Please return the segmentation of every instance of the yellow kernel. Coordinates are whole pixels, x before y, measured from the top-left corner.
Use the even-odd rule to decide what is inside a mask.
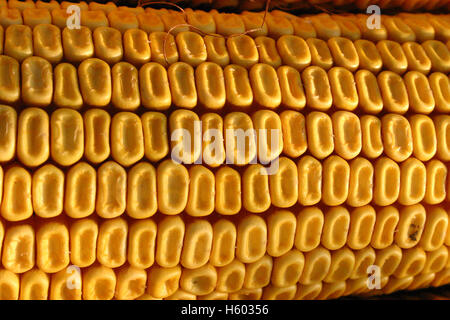
[[[17,158],[23,163],[28,166],[37,166],[44,163],[48,159],[50,151],[49,144],[50,129],[49,126],[49,119],[47,113],[41,109],[35,108],[29,108],[22,111],[18,120]]]
[[[268,175],[265,168],[259,164],[252,164],[246,168],[242,176],[243,204],[244,207],[247,211],[255,213],[260,213],[266,211],[270,207],[271,203],[271,199],[269,189],[269,182]]]
[[[41,270],[47,273],[53,273],[61,271],[68,266],[70,258],[69,257],[69,232],[67,227],[64,223],[57,221],[41,223],[37,229],[36,234],[36,264],[39,268]]]
[[[93,32],[93,37],[95,53],[95,56],[109,64],[113,64],[118,62],[122,59],[123,55],[122,35],[119,30],[113,28],[107,27],[97,27]]]
[[[188,199],[189,178],[189,174],[187,170],[183,165],[175,163],[171,160],[165,160],[157,167],[157,173],[158,207],[161,213],[169,215],[175,215],[180,213],[185,209]]]
[[[106,220],[100,225],[99,230],[97,246],[97,260],[104,266],[110,268],[116,268],[121,266],[125,263],[127,256],[126,256],[128,232],[128,224],[121,218],[112,219]]]
[[[266,254],[260,259],[254,262],[246,264],[246,270],[244,282],[244,288],[248,290],[254,290],[260,288],[266,287],[270,283],[273,266],[273,258]]]
[[[214,63],[210,62],[201,63],[196,69],[195,72],[196,83],[198,94],[199,103],[209,109],[215,109],[213,110],[222,109],[224,106],[226,101],[225,80],[222,68],[218,65]]]
[[[27,106],[36,107],[46,107],[51,103],[53,95],[53,72],[51,64],[46,60],[40,57],[28,57],[23,61],[21,66],[22,88],[22,100]]]
[[[435,159],[430,161],[426,165],[426,190],[424,199],[425,203],[430,204],[436,204],[440,203],[445,200],[446,194],[446,187],[447,171],[447,167],[440,161]]]
[[[230,64],[232,65],[228,65],[224,68],[224,72],[226,95],[227,103],[240,108],[246,108],[252,105],[253,101],[253,93],[249,78],[248,71],[243,67],[236,65]]]
[[[196,269],[183,269],[180,280],[180,288],[189,293],[196,295],[203,295],[211,293],[215,288],[217,284],[217,272],[215,268],[208,264]]]
[[[47,300],[50,284],[50,280],[48,275],[42,271],[38,269],[33,269],[23,274],[20,285],[20,300]]]
[[[62,32],[62,39],[63,45],[64,57],[68,62],[77,63],[94,56],[94,50],[95,50],[91,31],[88,27],[81,26],[80,29],[69,29],[66,26]],[[64,20],[64,27],[66,22]],[[55,12],[56,10],[52,11]]]
[[[84,132],[85,136],[84,155],[90,162],[97,163],[101,163],[109,157],[110,153],[110,128],[111,118],[107,111],[100,109],[96,109],[92,108],[84,113]]]
[[[83,218],[92,214],[95,210],[97,183],[96,170],[88,164],[84,162],[79,162],[68,170],[66,177],[64,199],[64,211],[69,217],[76,218]]]
[[[326,249],[332,250],[336,250],[342,248],[346,244],[350,223],[350,215],[347,209],[341,206],[337,206],[335,207],[331,207],[325,214],[321,243]]]
[[[84,143],[84,135],[83,120],[80,114],[72,109],[65,108],[61,108],[52,113],[50,125],[51,129],[51,138],[50,142],[52,159],[61,165],[66,166],[71,165],[79,161],[83,155]]]
[[[267,227],[265,221],[260,217],[253,214],[250,214],[241,219],[237,226],[236,256],[242,263],[250,263],[255,262],[263,257],[266,251],[267,239]]]
[[[331,262],[329,271],[326,277],[323,281],[329,284],[347,280],[350,276],[353,270],[355,263],[355,256],[352,250],[346,247],[342,248],[331,253]]]
[[[242,205],[241,200],[241,178],[238,172],[230,167],[224,166],[219,168],[215,175],[215,183],[216,187],[215,194],[215,210],[219,213],[225,215],[232,215],[237,214],[240,210]]]
[[[411,157],[404,161],[400,166],[401,173],[400,178],[400,191],[398,199],[398,202],[403,205],[410,205],[418,203],[423,200],[425,195],[426,183],[426,169],[424,164],[420,161],[415,158]]]
[[[268,239],[267,248],[267,253],[273,257],[279,257],[284,255],[293,248],[296,228],[297,219],[292,212],[285,210],[277,210],[270,214],[267,218]]]
[[[155,221],[148,219],[133,222],[130,226],[129,231],[127,260],[130,265],[137,268],[146,269],[152,266],[155,260],[156,242],[157,227]]]
[[[297,216],[297,224],[295,239],[295,247],[299,250],[303,252],[308,252],[313,250],[319,246],[321,240],[322,232],[324,221],[324,217],[323,213],[320,208],[314,207],[308,207],[301,210]]]
[[[131,266],[126,266],[126,267],[119,269],[117,276],[117,285],[115,291],[115,298],[119,300],[133,300],[144,294],[146,288],[147,278],[147,274],[145,270],[141,269]]]
[[[70,255],[71,263],[79,267],[87,267],[93,264],[96,260],[96,249],[98,234],[98,226],[97,222],[92,219],[86,218],[88,219],[80,219],[75,221],[71,224],[69,232],[70,238]]]
[[[364,112],[371,114],[376,114],[382,111],[383,107],[383,101],[379,87],[375,75],[369,71],[365,70],[360,70],[356,72],[355,77],[356,86],[359,97],[359,105]]]
[[[385,154],[395,161],[401,162],[410,157],[413,151],[413,138],[410,124],[407,119],[402,116],[394,114],[387,114],[381,118],[382,126],[382,134]]]
[[[34,27],[33,32],[33,46],[34,55],[42,57],[48,61],[53,64],[57,63],[61,61],[63,57],[63,49],[62,44],[61,31],[56,26],[49,24],[50,20],[47,24],[39,24]],[[27,23],[26,25],[31,25]]]
[[[437,145],[435,127],[432,119],[424,115],[416,114],[409,118],[411,129],[413,141],[413,153],[415,157],[422,161],[427,161],[434,157],[437,151]]]
[[[362,146],[361,128],[359,118],[354,114],[350,112],[344,111],[340,111],[333,113],[332,118],[334,138],[335,152],[340,156],[347,160],[353,159],[355,157],[361,152]]]
[[[17,115],[16,110],[11,107],[3,105],[0,105],[0,161],[4,162],[12,160],[15,155],[16,149],[17,120]]]
[[[267,64],[275,68],[279,67],[281,65],[282,61],[277,49],[275,40],[272,38],[262,36],[258,36],[260,37],[255,38],[255,43],[257,47],[259,54],[259,62]]]
[[[112,118],[111,127],[111,155],[118,163],[124,166],[128,166],[133,164],[140,160],[144,155],[144,137],[141,119],[136,114],[129,112],[119,112]]]
[[[373,185],[374,169],[370,161],[364,158],[358,157],[350,161],[350,170],[349,191],[347,200],[347,204],[356,207],[360,207],[368,204],[372,201],[373,197]]]
[[[60,63],[55,67],[54,72],[54,84],[53,103],[57,106],[61,108],[67,108],[80,109],[83,104],[83,99],[80,90],[78,79],[77,69],[71,64],[67,63]]]
[[[354,42],[355,49],[359,57],[359,65],[361,69],[370,71],[375,74],[379,72],[382,68],[383,63],[380,55],[374,43],[371,41],[363,39],[359,39]]]
[[[170,267],[160,267],[156,265],[149,269],[147,280],[148,282],[147,289],[147,293],[151,296],[157,298],[163,298],[167,297],[171,295],[177,291],[179,287],[179,283],[182,272],[180,266]]]
[[[311,55],[310,50],[306,41],[300,37],[291,35],[282,35],[276,42],[278,52],[281,57],[283,64],[294,68],[300,71],[307,67],[311,64]]]
[[[315,66],[310,66],[305,69],[302,73],[302,80],[304,85],[306,97],[306,105],[312,109],[322,111],[326,111],[332,106],[333,98],[332,94],[329,80],[326,72],[322,68]]]
[[[313,205],[317,203],[321,200],[322,196],[322,164],[316,159],[308,155],[306,155],[299,160],[297,164],[298,169],[299,193],[299,197],[298,202],[305,206],[309,205]]]
[[[129,216],[136,219],[142,219],[150,217],[156,213],[157,209],[156,178],[156,172],[154,167],[150,163],[142,162],[132,167],[128,172],[127,183],[127,206],[126,211]]]
[[[32,183],[32,191],[33,209],[36,215],[45,218],[54,217],[60,215],[63,209],[64,189],[64,172],[51,164],[47,164],[34,171]]]
[[[392,244],[394,240],[394,233],[397,227],[399,219],[399,214],[398,209],[392,206],[388,206],[380,209],[377,213],[375,225],[372,236],[371,246],[376,249],[382,249],[386,248]]]
[[[201,219],[195,219],[186,225],[183,247],[180,260],[180,264],[185,268],[190,269],[195,269],[203,266],[209,261],[212,246],[213,236],[213,228],[209,222]]]
[[[383,99],[384,107],[388,112],[392,112],[402,114],[408,111],[409,105],[408,92],[402,77],[395,73],[390,71],[383,71],[377,76],[378,83]]]
[[[306,40],[308,45],[311,57],[311,65],[315,66],[320,67],[326,70],[330,69],[333,65],[333,58],[326,42],[320,39],[311,38]]]
[[[215,178],[213,173],[205,167],[200,165],[194,165],[189,170],[189,192],[188,201],[185,209],[186,213],[192,216],[199,217],[210,215],[214,211],[215,187]]]
[[[391,204],[395,202],[398,198],[400,191],[400,178],[401,174],[399,165],[389,158],[385,157],[381,157],[375,162],[374,169],[374,182],[373,199],[375,204],[382,206],[386,206]]]
[[[7,228],[4,239],[2,257],[2,262],[5,269],[15,273],[23,273],[32,269],[35,263],[35,232],[33,228],[30,224],[17,224]]]
[[[96,265],[88,268],[83,274],[82,282],[83,284],[83,300],[111,300],[114,296],[117,281],[116,276],[114,272],[111,268],[104,266],[100,265]]]
[[[105,107],[111,102],[112,90],[111,71],[109,66],[106,62],[96,58],[91,58],[83,61],[78,68],[78,74],[81,92],[84,104],[94,107]]]
[[[419,204],[414,205],[405,207],[400,210],[400,217],[397,231],[395,234],[395,243],[403,249],[408,249],[414,247],[420,240],[424,229],[426,217],[426,212],[424,207]]]
[[[20,74],[19,63],[14,59],[10,57],[1,55],[0,58],[0,100],[4,103],[13,104],[17,102],[20,98]]]
[[[389,40],[380,40],[376,45],[382,59],[383,63],[383,67],[389,70],[398,74],[404,73],[407,69],[408,65],[407,59],[400,44],[396,42]]]
[[[426,220],[425,225],[422,236],[420,240],[420,246],[423,250],[428,251],[432,251],[436,250],[441,247],[444,243],[448,226],[448,214],[443,208],[439,207],[434,207],[427,210],[426,216]]]
[[[213,224],[213,233],[212,246],[209,261],[213,266],[220,267],[227,265],[232,262],[235,257],[236,243],[237,234],[236,225],[230,221],[223,219],[221,219]]]
[[[359,66],[359,57],[356,49],[352,41],[346,38],[342,37],[335,37],[328,39],[327,43],[332,54],[335,66],[343,67],[348,70],[352,72],[356,71]]]
[[[138,29],[129,29],[124,33],[123,38],[123,44],[124,60],[138,67],[139,67],[149,62],[151,58],[151,54],[150,45],[148,41],[146,32],[142,30]]]
[[[197,33],[189,31],[185,31],[177,34],[175,39],[180,57],[180,61],[185,62],[194,67],[196,67],[207,60],[207,53],[205,44],[203,38]]]
[[[169,67],[167,71],[172,97],[172,101],[175,106],[181,108],[186,108],[190,109],[194,108],[197,104],[197,92],[195,83],[195,79],[193,67],[184,62],[176,62]]]
[[[151,62],[146,64],[139,69],[139,78],[141,102],[144,107],[153,110],[165,110],[169,108],[172,102],[172,96],[170,91],[168,75],[166,69],[158,63]]]
[[[335,206],[339,205],[343,203],[347,200],[350,176],[350,168],[348,164],[345,160],[338,156],[332,155],[326,159],[323,163],[323,176],[322,197],[322,201],[327,205],[331,206]]]
[[[99,216],[105,218],[114,218],[122,215],[126,208],[126,190],[127,178],[125,169],[117,163],[112,161],[109,161],[102,164],[97,171],[97,188],[96,211]]]
[[[4,38],[4,54],[11,57],[15,59],[21,63],[28,57],[33,56],[33,48],[32,31],[30,27],[26,25],[12,25],[6,28]]]

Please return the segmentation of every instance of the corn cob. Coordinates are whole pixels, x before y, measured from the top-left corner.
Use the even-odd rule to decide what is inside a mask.
[[[0,64],[2,72],[0,102],[14,106],[24,104],[27,108],[0,107],[0,147],[2,151],[0,244],[2,264],[0,279],[1,299],[329,299],[351,294],[371,295],[445,284],[450,281],[447,165],[450,150],[447,144],[450,58],[445,16],[430,16],[428,25],[418,22],[422,16],[401,15],[384,19],[385,29],[373,33],[359,29],[363,16],[353,16],[354,25],[344,23],[343,17],[322,15],[307,17],[312,25],[306,38],[296,17],[274,10],[263,28],[248,36],[228,37],[256,27],[263,14],[229,15],[188,11],[189,22],[205,33],[216,32],[225,37],[198,34],[182,28],[167,38],[165,32],[183,20],[179,13],[163,10],[127,9],[96,5],[83,5],[88,27],[76,31],[65,28],[67,3],[43,5],[33,10],[34,3],[10,2],[0,17],[5,39]],[[241,155],[236,139],[228,137],[225,130],[281,131],[274,148],[268,135],[252,135]],[[367,267],[373,264],[381,268],[381,289],[371,290],[367,287]],[[212,139],[204,139],[195,124],[201,120],[200,130],[217,129],[219,148],[211,152]],[[264,164],[279,160],[279,168],[275,175],[264,175],[264,165],[251,163],[253,158]],[[189,131],[190,137],[173,137],[179,129]],[[166,158],[170,155],[184,164],[177,164]],[[80,286],[67,287],[74,278]],[[207,166],[197,165],[197,159],[205,160]],[[165,38],[171,43],[164,54]],[[223,165],[228,159],[239,166]],[[154,30],[146,22],[161,26]]]

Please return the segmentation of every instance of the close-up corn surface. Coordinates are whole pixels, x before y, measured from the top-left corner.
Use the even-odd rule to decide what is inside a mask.
[[[442,286],[450,284],[450,179],[447,172],[450,159],[450,28],[449,1],[272,1],[265,12],[266,1],[183,1],[184,5],[212,9],[208,11],[127,7],[112,3],[1,0],[0,5],[0,300],[44,300],[139,299],[302,300],[376,296]],[[380,26],[371,29],[366,14],[341,12],[348,5],[363,9],[372,4],[399,12],[380,16]],[[324,6],[338,12],[298,14],[298,9]],[[377,268],[377,287],[370,286],[370,270]],[[79,21],[73,18],[73,5],[80,7]],[[239,13],[222,12],[223,8],[239,8]]]

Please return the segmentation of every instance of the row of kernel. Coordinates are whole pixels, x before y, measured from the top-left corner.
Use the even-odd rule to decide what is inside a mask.
[[[416,276],[400,278],[385,276],[380,280],[380,289],[370,289],[367,284],[368,280],[367,276],[356,279],[349,279],[345,281],[341,281],[329,283],[325,282],[318,282],[307,285],[300,284],[283,287],[278,287],[273,285],[269,285],[262,288],[257,288],[249,289],[243,288],[238,291],[228,293],[215,290],[209,294],[197,296],[184,290],[180,287],[171,296],[162,299],[186,299],[190,300],[194,299],[203,300],[257,300],[261,299],[266,300],[294,300],[335,299],[344,296],[354,295],[363,296],[370,296],[388,294],[402,290],[415,290],[430,287],[438,287],[450,283],[450,270],[448,265],[446,269],[433,273],[422,273]],[[157,299],[146,293],[138,298],[140,300],[152,300]]]
[[[322,282],[309,285],[304,285],[300,284],[291,286],[283,287],[268,286],[262,289],[244,289],[240,291],[241,298],[253,300],[257,299],[272,300],[313,300],[336,299],[345,296],[353,295],[360,296],[372,296],[388,294],[403,290],[415,290],[430,287],[438,287],[450,283],[450,268],[447,268],[439,272],[401,278],[391,277],[382,277],[380,285],[380,289],[369,289],[367,284],[368,278],[366,277],[358,279],[329,283]],[[228,295],[228,299],[232,299],[232,295]],[[198,296],[197,299],[202,299]]]
[[[336,299],[345,296],[353,295],[362,296],[369,296],[387,294],[400,290],[415,290],[432,286],[437,287],[450,283],[450,269],[448,268],[436,273],[421,274],[414,277],[408,277],[399,279],[394,277],[383,277],[380,285],[380,289],[369,289],[367,285],[368,278],[366,277],[331,283],[319,282],[308,285],[301,284],[285,287],[268,286],[264,288],[252,289],[242,289],[235,293],[227,294],[215,291],[208,295],[204,296],[197,296],[198,300],[209,299],[256,300],[262,299],[267,300],[295,300]],[[140,297],[139,299],[150,299],[150,296],[147,294]],[[188,295],[181,295],[184,297]]]
[[[435,72],[428,77],[418,71],[411,71],[402,76],[390,71],[384,71],[376,76],[368,70],[359,70],[355,74],[342,67],[333,67],[328,72],[317,66],[309,66],[301,72],[290,66],[282,66],[276,69],[266,63],[258,63],[252,66],[249,71],[240,66],[232,64],[223,68],[212,62],[203,62],[195,68],[185,62],[176,62],[167,69],[158,63],[150,62],[138,69],[128,62],[119,62],[111,68],[106,62],[96,58],[91,58],[83,61],[78,68],[68,63],[60,63],[53,69],[48,61],[40,57],[27,57],[20,66],[15,59],[2,55],[0,59],[0,68],[5,71],[0,78],[0,101],[9,104],[16,104],[21,100],[26,106],[45,107],[53,104],[57,106],[78,109],[85,105],[93,107],[105,107],[111,105],[122,110],[134,110],[142,105],[146,108],[156,110],[165,110],[172,106],[191,109],[202,106],[210,110],[220,110],[228,105],[246,110],[252,106],[275,109],[281,106],[292,109],[301,110],[307,107],[313,110],[326,111],[333,107],[339,110],[353,111],[360,108],[365,113],[376,114],[384,110],[390,112],[403,114],[409,110],[427,114],[436,111],[446,113],[450,111],[449,77],[443,73]]]
[[[296,287],[302,291],[297,298],[305,298],[310,295],[323,285],[325,292],[329,292],[328,287],[340,287],[342,283],[347,281],[348,289],[340,295],[360,294],[364,293],[369,294],[370,290],[367,286],[367,268],[371,265],[378,265],[381,270],[381,287],[385,287],[384,292],[389,293],[399,290],[398,283],[410,288],[433,285],[441,285],[449,282],[449,272],[448,247],[443,246],[438,249],[427,254],[419,249],[401,250],[400,256],[387,257],[385,251],[381,250],[374,252],[370,247],[355,253],[348,249],[337,250],[329,253],[326,249],[302,256],[299,251],[293,250],[283,256],[270,261],[270,257],[266,256],[256,263],[246,265],[246,270],[241,272],[242,276],[235,278],[235,282],[226,290],[222,289],[222,283],[217,279],[220,286],[214,292],[219,294],[222,290],[230,294],[239,288],[238,284],[244,283],[243,290],[256,290],[261,288],[273,294],[264,294],[263,300],[276,296],[283,298],[274,293],[283,292],[285,287]],[[205,287],[191,285],[187,287],[185,283],[180,283],[182,290],[192,294],[206,294]],[[211,268],[207,266],[187,272],[194,273],[200,272],[214,281],[214,273],[206,271]],[[227,269],[234,269],[234,276],[239,274],[237,265],[233,263],[219,269],[218,275],[224,275],[220,271]],[[332,298],[333,294],[321,294],[318,299]],[[409,280],[415,276],[414,284]],[[412,264],[418,268],[411,268]],[[232,274],[231,270],[225,274]],[[250,274],[252,281],[248,281]],[[389,280],[390,284],[385,286]]]
[[[222,117],[213,113],[207,113],[200,117],[191,110],[176,110],[169,117],[169,128],[164,142],[159,141],[175,160],[187,164],[204,162],[210,166],[215,167],[225,162],[240,165],[251,163],[255,158],[264,164],[270,163],[282,154],[296,159],[307,152],[317,159],[324,159],[334,153],[347,160],[352,160],[361,154],[370,159],[375,159],[384,154],[396,162],[402,162],[413,156],[421,161],[428,161],[434,158],[444,161],[450,160],[450,147],[448,143],[447,130],[450,124],[450,117],[446,115],[429,116],[417,114],[406,117],[396,114],[386,114],[380,118],[372,115],[366,115],[359,117],[350,111],[337,111],[330,115],[323,112],[314,111],[304,115],[298,111],[288,110],[278,114],[269,110],[259,110],[250,115],[242,112],[232,112]],[[182,135],[178,130],[184,130]],[[161,153],[161,158],[166,155]],[[214,135],[210,130],[214,129]],[[215,139],[211,141],[213,134]],[[121,159],[115,159],[121,163]]]
[[[331,156],[322,163],[310,156],[300,158],[297,165],[292,160],[283,157],[278,160],[276,171],[270,176],[262,165],[252,163],[241,173],[227,166],[221,167],[214,173],[204,166],[198,165],[187,168],[170,160],[163,161],[156,170],[150,163],[138,163],[127,172],[117,163],[110,161],[103,164],[97,171],[85,162],[81,162],[69,169],[66,173],[51,164],[45,165],[31,174],[22,167],[14,166],[0,172],[3,185],[3,197],[0,216],[10,221],[23,221],[34,214],[44,218],[57,217],[63,212],[73,218],[84,218],[96,212],[101,218],[114,218],[127,213],[131,218],[142,219],[151,217],[158,211],[166,215],[177,215],[183,212],[195,217],[207,216],[215,212],[224,215],[236,215],[244,209],[249,212],[263,213],[271,207],[288,208],[298,204],[308,206],[321,203],[330,206],[345,204],[355,207],[362,207],[370,203],[381,206],[387,206],[392,204],[413,205],[421,202],[432,205],[441,203],[449,197],[447,177],[447,167],[436,159],[425,165],[416,159],[407,160],[400,166],[392,160],[382,157],[373,165],[363,158],[358,158],[349,163],[337,156]]]
[[[400,250],[401,258],[390,264],[382,251],[373,254],[373,258],[368,256],[357,266],[351,250],[330,252],[324,249],[315,256],[303,256],[299,251],[292,251],[283,257],[275,259],[266,256],[256,263],[246,265],[236,260],[222,267],[214,267],[210,264],[194,269],[187,269],[177,266],[170,268],[152,267],[147,270],[127,265],[119,269],[114,269],[100,265],[93,265],[81,270],[70,266],[50,275],[39,269],[31,269],[20,276],[6,269],[0,270],[0,283],[3,289],[0,298],[8,300],[12,299],[35,300],[58,299],[68,300],[81,299],[87,300],[132,299],[194,299],[198,296],[202,299],[220,299],[229,295],[242,299],[246,296],[253,296],[263,289],[262,299],[330,299],[353,294],[372,295],[397,291],[406,289],[411,290],[423,287],[443,285],[449,283],[450,272],[448,260],[448,248],[443,246],[427,255],[419,250]],[[389,269],[387,273],[383,273],[377,291],[368,288],[366,270],[370,263],[380,263],[382,269]],[[413,264],[416,268],[410,268]]]
[[[368,15],[360,14],[333,15],[321,14],[300,17],[281,11],[275,10],[265,15],[266,19],[262,26],[264,12],[244,12],[240,14],[219,13],[215,9],[208,13],[203,11],[188,9],[183,13],[178,11],[162,9],[161,10],[123,7],[115,8],[108,5],[95,4],[90,7],[81,5],[81,25],[94,29],[99,26],[110,26],[122,32],[132,28],[139,28],[148,33],[156,31],[171,31],[175,33],[190,30],[189,25],[201,32],[226,36],[243,33],[250,30],[256,30],[248,33],[254,37],[262,35],[277,38],[283,35],[296,35],[305,38],[321,38],[326,40],[332,37],[340,36],[347,37],[354,40],[363,38],[375,41],[390,39],[397,42],[412,41],[423,41],[435,38],[444,41],[450,40],[448,15],[414,14],[402,13],[396,16],[381,15],[380,27],[374,28],[369,28],[367,23]],[[66,28],[70,15],[67,11],[68,3],[61,8],[55,8],[50,5],[46,8],[40,3],[36,9],[33,2],[30,7],[14,8],[0,8],[0,25],[6,27],[12,24],[24,24],[32,26],[42,23],[52,23],[61,28]]]
[[[152,32],[149,36],[141,29],[129,29],[122,35],[119,30],[109,27],[96,27],[93,32],[87,27],[76,29],[64,28],[62,32],[57,26],[49,24],[38,24],[33,29],[27,25],[12,25],[6,28],[3,42],[3,29],[0,25],[1,42],[0,51],[20,61],[33,55],[40,56],[54,64],[64,59],[69,62],[78,63],[88,58],[97,57],[111,64],[125,60],[139,67],[151,60],[166,65],[180,61],[196,66],[205,61],[214,62],[222,66],[232,63],[248,68],[259,62],[278,67],[283,64],[301,70],[310,65],[320,66],[327,70],[333,66],[340,66],[352,71],[359,69],[367,69],[376,73],[383,69],[401,74],[408,70],[421,72],[427,74],[430,70],[447,73],[450,71],[450,53],[445,43],[435,40],[427,40],[421,44],[409,41],[402,44],[389,40],[382,40],[375,44],[368,40],[352,40],[342,37],[332,37],[326,41],[316,38],[305,39],[291,35],[284,35],[277,39],[264,36],[259,36],[254,39],[247,35],[236,36],[228,38],[207,35],[203,37],[197,33],[189,31],[180,32],[175,36],[162,32]]]
[[[128,264],[136,268],[146,269],[154,265],[168,269],[181,265],[185,269],[193,270],[206,266],[223,267],[237,261],[244,263],[253,270],[272,268],[272,258],[277,269],[287,270],[291,264],[302,271],[305,259],[310,266],[304,268],[305,276],[302,282],[306,284],[324,280],[330,282],[341,280],[342,272],[335,271],[341,265],[349,265],[345,278],[350,277],[353,269],[355,278],[365,274],[367,266],[374,263],[379,266],[382,274],[402,277],[409,272],[416,272],[416,268],[408,268],[411,264],[424,265],[428,257],[436,266],[447,262],[448,249],[440,249],[443,245],[448,246],[450,242],[448,223],[448,214],[441,206],[426,209],[419,205],[402,208],[388,207],[375,212],[373,207],[354,209],[352,215],[343,207],[330,208],[325,214],[318,208],[305,208],[296,215],[286,210],[274,211],[265,218],[252,214],[232,220],[220,219],[212,223],[204,219],[194,219],[186,222],[179,216],[164,217],[157,223],[151,219],[128,222],[121,218],[106,220],[100,223],[90,217],[69,223],[55,219],[43,221],[38,220],[6,225],[0,222],[0,239],[3,267],[15,273],[24,273],[36,266],[46,273],[60,272],[70,264],[86,268],[97,262],[109,268],[118,268]],[[311,271],[318,267],[325,269],[323,275],[314,274],[317,278],[311,279]],[[271,279],[278,286],[284,286],[288,281],[282,278]],[[293,282],[297,282],[299,277],[295,276]],[[402,266],[403,259],[409,262]]]
[[[16,156],[26,166],[34,167],[44,164],[50,157],[61,166],[73,165],[83,157],[93,163],[100,163],[111,157],[122,165],[128,167],[145,158],[154,162],[161,160],[170,153],[173,160],[185,164],[204,163],[213,168],[223,164],[247,165],[257,159],[263,164],[269,164],[282,154],[296,159],[307,152],[317,159],[324,159],[334,153],[346,160],[352,160],[361,154],[370,159],[375,159],[384,154],[396,162],[403,162],[412,156],[424,162],[434,158],[444,161],[450,160],[450,147],[447,133],[450,123],[450,115],[427,116],[416,114],[408,118],[395,114],[387,114],[380,118],[370,115],[359,117],[349,111],[337,111],[330,116],[326,113],[314,111],[305,116],[299,112],[290,110],[278,114],[269,110],[259,110],[250,115],[242,112],[232,112],[222,117],[215,113],[206,113],[199,117],[195,112],[188,110],[175,110],[168,118],[161,112],[147,112],[139,116],[131,112],[120,112],[111,117],[107,111],[93,108],[82,114],[72,109],[64,108],[57,109],[49,115],[41,108],[26,108],[17,116],[15,109],[0,104],[0,116],[4,124],[4,129],[0,134],[0,162],[9,162]]]

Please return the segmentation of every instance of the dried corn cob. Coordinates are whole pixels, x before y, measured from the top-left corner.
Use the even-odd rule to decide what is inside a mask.
[[[0,106],[1,190],[0,248],[2,267],[0,278],[1,298],[30,299],[329,299],[351,294],[371,295],[445,284],[450,281],[447,165],[450,150],[447,144],[450,58],[446,15],[413,15],[383,16],[383,27],[375,31],[367,30],[364,15],[332,16],[324,14],[300,18],[273,10],[261,28],[262,13],[227,14],[186,10],[189,27],[181,14],[170,10],[117,8],[113,5],[82,4],[81,30],[66,28],[68,4],[10,1],[0,12],[1,34],[5,39],[0,58],[0,101],[11,106]],[[379,266],[381,287],[375,291],[368,288],[368,266]],[[277,161],[277,171],[272,175],[264,165]],[[243,151],[235,133],[246,132]],[[249,35],[231,36],[255,28]],[[271,129],[280,133],[275,137],[268,134]]]

